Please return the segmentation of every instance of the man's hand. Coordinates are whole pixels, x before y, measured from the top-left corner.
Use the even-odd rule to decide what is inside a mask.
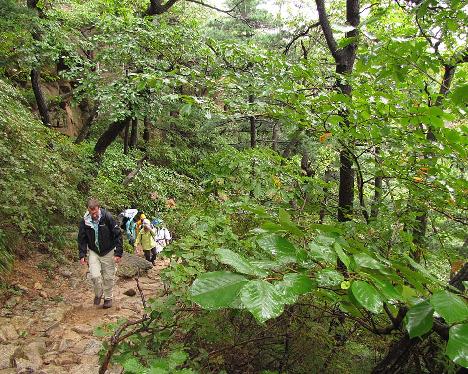
[[[114,260],[116,264],[120,263],[121,259],[122,258],[118,256],[114,256]]]
[[[85,265],[87,263],[86,258],[81,258],[80,260],[80,264],[83,265]]]

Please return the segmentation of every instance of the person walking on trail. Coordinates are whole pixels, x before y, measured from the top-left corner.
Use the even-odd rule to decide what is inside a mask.
[[[136,235],[138,235],[141,228],[143,224],[144,219],[146,219],[145,213],[139,212],[136,217],[138,217],[138,220],[136,222]]]
[[[172,238],[172,237],[168,229],[164,226],[164,222],[160,219],[156,219],[152,221],[152,223],[155,228],[156,251],[157,254],[161,252],[164,248],[166,246],[171,242]]]
[[[120,261],[123,253],[121,232],[118,224],[107,210],[101,208],[99,202],[95,199],[89,199],[87,205],[87,211],[80,223],[78,236],[78,240],[80,263],[84,266],[88,261],[90,272],[94,287],[94,305],[100,305],[102,297],[104,299],[103,308],[110,308],[112,305],[114,278],[116,270],[116,266]],[[88,260],[85,258],[88,253]]]
[[[138,254],[140,246],[143,250],[144,254],[146,260],[152,263],[153,267],[155,265],[156,253],[156,241],[154,237],[155,235],[155,230],[148,219],[144,219],[142,223],[142,227],[138,233],[136,238],[135,245],[135,250]]]
[[[122,218],[122,223],[121,227],[125,232],[130,245],[134,246],[133,245],[135,241],[136,235],[136,217],[138,213],[138,209],[127,209],[118,215]]]

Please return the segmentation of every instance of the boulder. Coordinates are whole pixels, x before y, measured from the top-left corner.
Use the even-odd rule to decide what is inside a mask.
[[[0,318],[0,343],[7,344],[14,340],[16,340],[19,336],[13,324],[12,324],[10,319],[2,318]]]
[[[130,253],[124,252],[122,259],[118,267],[117,272],[117,276],[125,278],[131,278],[140,275],[144,274],[153,267],[151,263],[147,261],[143,258]]]
[[[0,370],[9,368],[13,367],[15,355],[19,349],[20,348],[16,345],[11,344],[7,345],[0,345]]]

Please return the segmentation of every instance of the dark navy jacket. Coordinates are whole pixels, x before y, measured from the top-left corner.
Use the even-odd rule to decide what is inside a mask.
[[[101,215],[98,227],[98,236],[99,248],[96,247],[95,242],[95,231],[91,224],[87,219],[83,218],[80,223],[78,238],[79,255],[80,259],[86,256],[88,248],[101,256],[108,254],[111,250],[115,248],[115,256],[121,257],[123,253],[121,232],[119,226],[113,218],[111,214],[104,209],[102,207],[100,213]]]

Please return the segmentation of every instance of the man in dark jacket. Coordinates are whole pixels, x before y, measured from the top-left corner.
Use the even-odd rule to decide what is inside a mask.
[[[95,199],[89,199],[87,204],[88,210],[81,221],[79,229],[78,240],[80,262],[83,266],[87,263],[86,256],[89,249],[89,271],[91,275],[94,286],[94,294],[95,292],[94,304],[99,305],[103,297],[104,299],[103,308],[110,308],[112,305],[114,278],[116,270],[116,264],[120,262],[123,253],[121,233],[118,223],[113,218],[111,214],[100,206],[99,202]]]

